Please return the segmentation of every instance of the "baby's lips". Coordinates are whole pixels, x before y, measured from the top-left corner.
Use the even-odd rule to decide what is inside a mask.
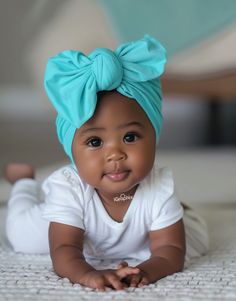
[[[114,181],[121,181],[123,180],[128,176],[129,172],[130,171],[120,171],[118,172],[114,172],[106,173],[105,176],[111,180]]]

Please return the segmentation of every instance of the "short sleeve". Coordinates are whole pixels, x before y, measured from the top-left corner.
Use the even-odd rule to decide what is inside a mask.
[[[172,172],[166,168],[162,168],[155,171],[155,176],[154,185],[155,187],[153,192],[154,198],[152,209],[152,221],[150,229],[152,231],[161,229],[169,226],[175,223],[180,220],[183,216],[183,209],[176,195],[175,190],[173,177]]]
[[[45,195],[45,204],[43,212],[43,218],[51,222],[56,222],[84,229],[83,215],[84,209],[83,211],[84,195],[82,185],[80,185],[79,181],[74,174],[71,168],[65,167],[55,172],[45,180],[42,186],[43,191]]]

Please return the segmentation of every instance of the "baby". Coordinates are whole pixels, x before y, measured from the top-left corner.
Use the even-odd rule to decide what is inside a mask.
[[[7,226],[7,236],[15,251],[29,253],[50,253],[55,271],[59,276],[69,278],[71,282],[102,290],[108,287],[119,290],[128,286],[138,287],[155,282],[161,278],[182,270],[186,258],[203,255],[207,250],[207,232],[204,222],[189,208],[183,208],[176,196],[172,173],[166,168],[160,168],[157,163],[156,149],[162,124],[162,98],[159,77],[163,72],[166,59],[165,50],[159,42],[150,36],[145,36],[143,39],[122,45],[114,51],[107,49],[96,49],[89,56],[77,51],[65,51],[48,60],[45,76],[45,86],[48,96],[58,113],[56,122],[58,137],[72,163],[56,171],[45,180],[41,189],[34,179],[34,169],[28,164],[9,164],[5,171],[6,178],[14,184],[8,205]],[[117,268],[98,270],[92,264],[93,260],[108,260],[117,261]],[[135,267],[129,263],[133,260],[137,261]],[[43,202],[39,199],[43,191]]]

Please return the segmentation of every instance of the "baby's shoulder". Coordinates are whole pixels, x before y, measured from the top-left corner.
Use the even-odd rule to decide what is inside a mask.
[[[174,192],[174,183],[173,174],[170,168],[166,167],[159,167],[158,164],[155,164],[152,170],[148,176],[145,180],[143,184],[143,185],[148,195],[153,195],[153,199],[165,200],[169,198]]]
[[[173,173],[171,169],[167,167],[160,167],[157,163],[155,164],[154,164],[153,168],[150,173],[148,177],[147,178],[147,182],[151,185],[149,186],[154,186],[154,188],[159,188],[167,186],[169,187],[173,187],[174,184]]]
[[[72,164],[68,164],[58,169],[51,174],[49,176],[44,182],[43,185],[44,187],[50,185],[60,186],[81,193],[79,194],[87,192],[91,188],[87,183],[82,180],[78,173],[76,169]]]

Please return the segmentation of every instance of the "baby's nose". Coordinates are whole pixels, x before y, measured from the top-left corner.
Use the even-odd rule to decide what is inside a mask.
[[[127,157],[127,155],[123,152],[120,150],[114,150],[110,152],[107,157],[108,162],[113,161],[121,161],[126,159]]]

